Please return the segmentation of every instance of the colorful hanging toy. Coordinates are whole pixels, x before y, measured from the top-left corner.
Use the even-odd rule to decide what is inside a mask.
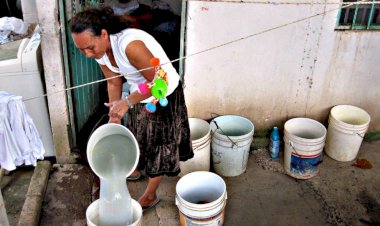
[[[166,72],[160,67],[160,60],[157,58],[152,58],[150,61],[151,65],[153,66],[155,70],[155,74],[154,78],[152,82],[142,83],[138,84],[139,91],[141,94],[145,94],[150,90],[154,98],[151,102],[146,104],[145,107],[148,112],[153,113],[156,111],[156,105],[158,101],[162,107],[166,107],[168,105],[168,101],[166,97],[168,86],[168,81]]]

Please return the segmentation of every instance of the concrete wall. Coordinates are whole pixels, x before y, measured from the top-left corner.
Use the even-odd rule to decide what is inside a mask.
[[[21,0],[21,6],[23,14],[23,21],[27,24],[34,24],[38,23],[37,9],[36,4],[36,0]]]
[[[58,1],[52,1],[47,5],[45,0],[36,0],[38,19],[42,31],[41,34],[41,45],[44,71],[50,117],[56,154],[57,163],[72,163],[76,161],[71,154],[70,140],[71,142],[70,131],[70,124],[68,110],[67,96],[65,90],[66,87],[63,64],[63,60],[59,21],[58,16]]]
[[[380,32],[372,31],[335,31],[338,11],[339,4],[266,4],[219,2],[188,1],[188,7],[186,37],[186,55],[190,56],[185,63],[185,78],[186,86],[185,93],[190,116],[207,119],[212,118],[214,113],[222,115],[229,114],[241,115],[252,120],[256,128],[268,128],[274,125],[282,126],[287,119],[295,117],[309,117],[325,123],[332,106],[340,104],[351,104],[365,109],[372,117],[370,131],[380,131],[380,64],[378,59],[380,51]],[[325,12],[326,14],[284,26],[290,22]],[[219,46],[220,47],[198,54],[204,50]],[[233,40],[240,40],[227,45],[223,45]],[[340,3],[336,0],[327,3]],[[313,1],[323,3],[326,1]]]

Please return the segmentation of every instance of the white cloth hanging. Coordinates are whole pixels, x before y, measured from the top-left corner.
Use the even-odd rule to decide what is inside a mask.
[[[16,169],[16,167],[23,164],[36,166],[37,160],[45,158],[44,157],[45,150],[43,146],[42,141],[32,119],[27,112],[21,96],[16,96],[0,90],[0,167],[10,171]]]

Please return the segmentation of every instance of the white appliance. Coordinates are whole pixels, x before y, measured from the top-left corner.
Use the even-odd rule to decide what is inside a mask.
[[[37,26],[33,33],[32,37],[23,39],[15,42],[5,44],[0,46],[0,90],[5,91],[14,95],[22,96],[27,110],[39,132],[45,149],[44,157],[51,157],[55,156],[55,152],[46,98],[44,96],[44,87],[41,76],[42,68],[39,27]],[[26,99],[37,97],[38,98],[27,100]]]

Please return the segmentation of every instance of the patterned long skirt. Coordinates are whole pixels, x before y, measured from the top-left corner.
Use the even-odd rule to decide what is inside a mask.
[[[163,175],[172,176],[177,176],[180,172],[180,161],[186,161],[194,156],[191,144],[189,123],[182,84],[180,83],[174,92],[167,97],[169,104],[165,107],[161,107],[158,103],[156,112],[152,113],[148,113],[145,109],[145,104],[136,104],[129,112],[127,126],[135,136],[139,144],[140,151],[140,155],[138,167],[139,170],[144,170],[149,177],[154,177]]]

